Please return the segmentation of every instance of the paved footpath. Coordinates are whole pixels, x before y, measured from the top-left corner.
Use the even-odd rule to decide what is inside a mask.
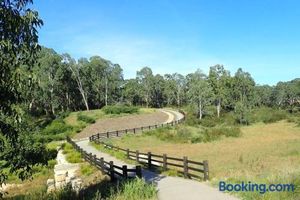
[[[208,185],[208,183],[200,182],[188,179],[184,179],[179,177],[173,177],[161,175],[155,173],[148,170],[143,169],[142,172],[144,179],[148,182],[154,183],[157,187],[158,191],[158,198],[161,200],[238,200],[238,198],[229,195],[221,192],[214,188]],[[113,163],[120,166],[125,165],[129,168],[133,168],[136,166],[128,164],[123,161],[119,160],[114,157],[110,155],[97,150],[97,149],[90,145],[88,140],[83,140],[76,143],[86,151],[95,155],[99,158],[103,157],[105,161],[106,160],[115,162]],[[181,113],[174,111],[164,110],[161,112],[167,112],[171,113],[171,114],[167,122],[171,121],[175,119],[177,120],[183,117]]]

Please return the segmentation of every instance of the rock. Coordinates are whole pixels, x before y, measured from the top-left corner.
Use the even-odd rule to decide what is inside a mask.
[[[73,189],[77,191],[79,191],[82,187],[82,180],[80,178],[76,178],[78,179],[75,179],[71,182],[72,186]]]
[[[47,186],[55,185],[55,183],[54,179],[48,179],[47,182]]]
[[[65,174],[59,174],[55,175],[55,182],[65,182],[66,176]]]
[[[62,188],[66,185],[65,181],[59,181],[61,182],[56,182],[55,185],[56,190],[57,189],[61,189]]]
[[[55,185],[50,185],[49,187],[48,185],[47,192],[48,193],[54,192],[56,188],[55,189]]]

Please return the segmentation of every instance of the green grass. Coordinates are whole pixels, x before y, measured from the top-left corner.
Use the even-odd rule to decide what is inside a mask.
[[[146,184],[144,180],[140,179],[133,179],[135,180],[122,182],[121,183],[117,188],[116,192],[113,192],[109,198],[111,200],[152,200],[157,199],[157,192],[155,186],[150,184]]]
[[[88,124],[91,124],[96,122],[96,120],[94,118],[87,115],[81,114],[83,113],[78,113],[77,118],[78,121],[82,121]]]
[[[27,194],[18,195],[13,197],[9,197],[6,199],[21,200],[38,200],[42,199],[53,200],[70,200],[74,199],[97,200],[101,199],[112,200],[153,200],[157,199],[157,192],[155,186],[152,184],[147,184],[144,180],[140,179],[136,179],[132,180],[128,180],[119,182],[113,182],[103,181],[98,184],[89,186],[89,187],[83,189],[78,193],[72,190],[71,186],[69,185],[62,189],[51,193],[47,193],[45,187],[40,188],[37,190],[28,192]]]
[[[139,109],[138,107],[129,106],[121,105],[115,105],[113,106],[106,106],[101,110],[103,110],[105,114],[114,114],[129,113],[129,114],[138,113]]]
[[[68,143],[64,143],[62,146],[63,152],[64,155],[65,153],[66,159],[67,161],[71,163],[79,163],[83,162],[83,160],[80,153],[75,150],[72,145]]]

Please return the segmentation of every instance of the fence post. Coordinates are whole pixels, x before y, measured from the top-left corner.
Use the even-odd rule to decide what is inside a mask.
[[[151,166],[151,152],[148,152],[148,167],[150,170]]]
[[[149,124],[149,129],[150,131],[151,127]]]
[[[118,130],[117,129],[116,134],[118,138],[119,134]]]
[[[143,127],[141,127],[141,131],[143,132]]]
[[[89,153],[89,157],[88,155],[89,161],[93,163],[93,157],[92,153]]]
[[[136,166],[136,176],[140,178],[142,178],[142,175],[141,166]]]
[[[183,159],[184,175],[184,178],[188,178],[188,161],[186,160],[188,160],[186,156],[184,156]]]
[[[109,132],[105,133],[107,134],[107,138],[109,138]]]
[[[96,155],[94,155],[93,158],[95,166],[97,166],[97,162]]]
[[[136,162],[140,163],[139,162],[139,152],[140,151],[136,150]]]
[[[204,160],[203,162],[204,172],[204,179],[205,181],[209,180],[209,171],[208,164],[208,160]]]
[[[99,141],[100,137],[100,133],[97,134],[97,138]]]
[[[130,158],[129,155],[129,149],[126,150],[127,158],[129,159]]]
[[[114,181],[115,177],[114,176],[114,168],[113,164],[114,166],[113,161],[111,161],[109,162],[110,166],[110,176],[112,181]]]
[[[125,129],[125,133],[127,134],[128,130],[129,129]]]
[[[134,127],[133,131],[135,135],[136,132],[136,129]]]
[[[126,180],[128,178],[127,169],[127,165],[123,165],[122,168],[123,174],[123,176]]]
[[[102,156],[100,159],[100,165],[101,169],[105,170],[104,169],[104,158]]]
[[[165,154],[163,154],[163,169],[164,171],[167,170],[167,155]]]
[[[157,128],[157,124],[155,124],[155,128]]]

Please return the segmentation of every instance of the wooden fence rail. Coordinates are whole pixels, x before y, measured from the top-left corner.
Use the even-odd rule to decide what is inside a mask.
[[[138,128],[119,130],[106,132],[102,133],[98,133],[89,137],[89,140],[94,142],[103,144],[105,147],[117,150],[118,151],[123,151],[126,155],[128,159],[136,160],[136,162],[146,164],[148,168],[155,167],[160,167],[164,170],[170,169],[169,166],[176,169],[180,173],[182,173],[185,178],[198,178],[206,180],[209,180],[209,170],[208,163],[207,159],[202,162],[194,161],[190,160],[186,157],[181,158],[169,157],[165,154],[161,155],[152,154],[151,152],[144,153],[137,151],[139,150],[134,151],[107,144],[100,140],[115,137],[119,137],[125,134],[131,133],[136,134],[136,133],[167,126],[173,126],[179,124],[185,120],[185,114],[180,111],[184,117],[181,119],[166,123],[147,126],[137,127]]]
[[[127,165],[119,166],[114,164],[113,161],[108,162],[103,159],[105,158],[97,158],[96,155],[92,155],[91,153],[88,153],[81,148],[73,141],[68,137],[66,139],[68,143],[70,143],[76,150],[80,152],[82,156],[86,161],[95,166],[103,172],[109,175],[111,179],[111,180],[115,180],[118,175],[118,178],[124,178],[124,179],[137,177],[141,178],[142,176],[141,166],[136,166],[136,167],[132,169],[128,169]]]
[[[169,126],[173,126],[178,124],[184,121],[185,120],[185,116],[183,112],[184,117],[181,119],[166,123],[151,125],[145,126],[129,129],[125,129],[121,130],[111,131],[100,133],[95,134],[89,137],[89,140],[92,141],[98,140],[104,138],[119,137],[125,134],[131,133],[135,134],[139,132],[142,132],[147,130],[156,129],[162,127]]]
[[[166,154],[160,155],[154,154],[150,152],[144,153],[146,152],[139,152],[138,150],[134,151],[133,150],[120,148],[121,147],[111,145],[99,140],[94,140],[95,143],[104,145],[104,147],[114,150],[124,152],[128,160],[129,159],[134,160],[139,163],[145,164],[148,168],[157,167],[162,167],[163,170],[174,169],[175,169],[180,173],[182,173],[185,178],[196,178],[206,180],[204,181],[209,180],[209,173],[208,162],[209,161],[205,160],[202,162],[194,161],[190,160],[186,157],[180,158],[171,157]]]

